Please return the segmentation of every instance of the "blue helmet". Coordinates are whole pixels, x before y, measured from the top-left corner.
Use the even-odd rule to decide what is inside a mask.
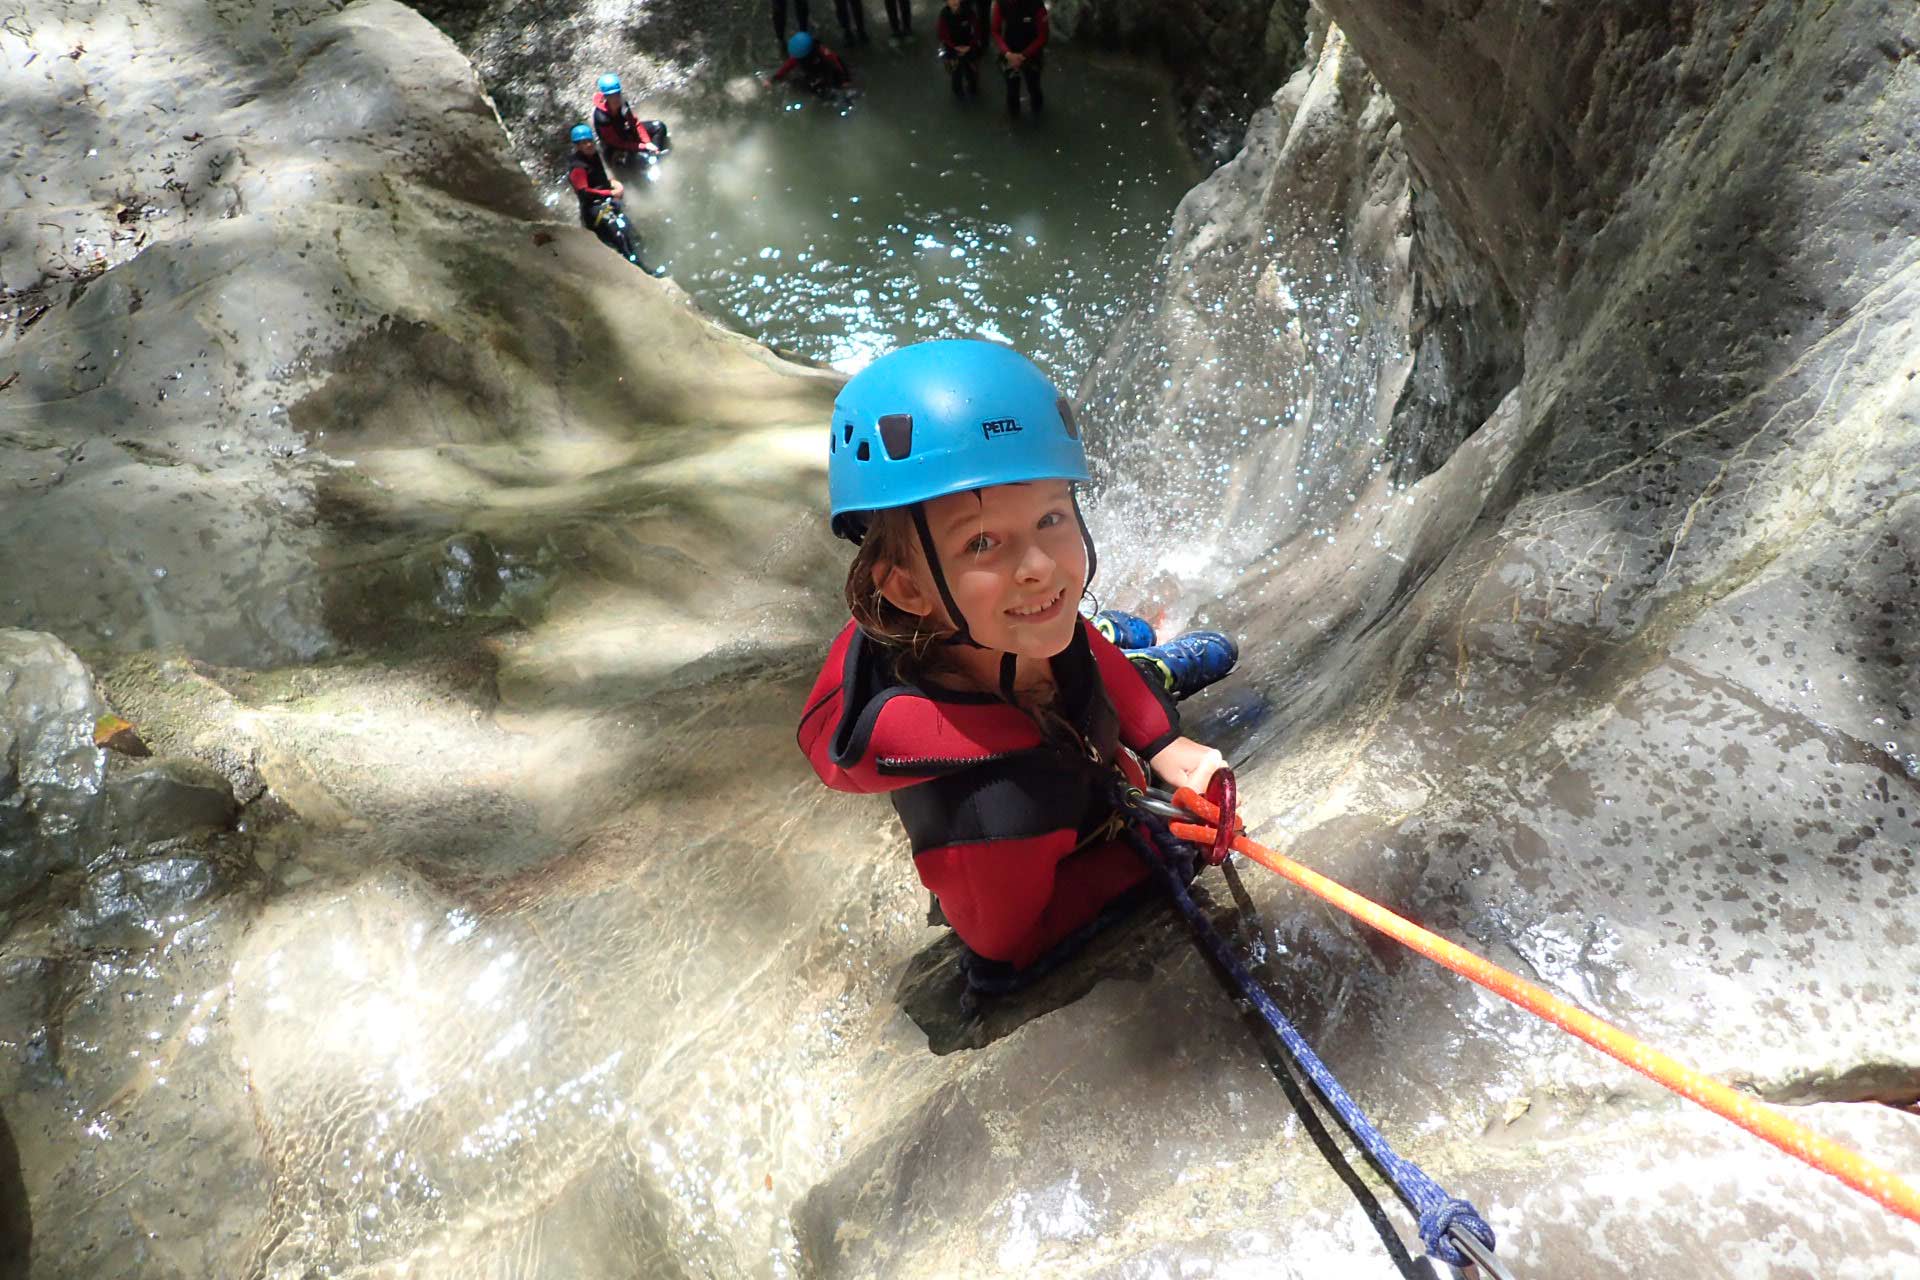
[[[622,82],[616,74],[609,73],[599,77],[597,84],[598,90],[604,94],[622,93]]]
[[[570,140],[574,145],[584,141],[589,141],[593,139],[594,135],[592,128],[587,123],[579,123],[572,126],[570,133]]]
[[[1010,348],[982,340],[940,340],[906,346],[875,361],[845,384],[836,400],[830,437],[829,492],[833,528],[843,536],[853,536],[863,523],[857,516],[878,509],[907,506],[938,497],[999,484],[1046,479],[1088,481],[1086,459],[1070,404],[1030,360]]]
[[[805,58],[812,52],[815,46],[815,40],[808,31],[798,31],[787,40],[787,50],[790,57],[797,58]]]
[[[835,533],[857,543],[864,537],[870,511],[909,506],[938,591],[958,628],[957,643],[975,643],[949,591],[921,504],[936,497],[1002,484],[1051,479],[1088,482],[1086,458],[1070,403],[1030,360],[1010,348],[982,340],[940,340],[910,345],[879,358],[847,382],[834,403],[828,471],[831,525]],[[1088,581],[1097,567],[1093,545],[1082,519],[1080,528],[1088,550]]]

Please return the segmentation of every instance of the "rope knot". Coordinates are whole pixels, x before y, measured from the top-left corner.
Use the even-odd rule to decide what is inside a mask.
[[[1457,1226],[1474,1236],[1491,1251],[1495,1248],[1495,1233],[1470,1202],[1450,1197],[1420,1214],[1418,1232],[1428,1254],[1454,1267],[1469,1267],[1473,1262],[1449,1237],[1449,1230]]]

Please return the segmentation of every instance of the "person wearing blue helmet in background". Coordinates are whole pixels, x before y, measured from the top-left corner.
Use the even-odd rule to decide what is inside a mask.
[[[621,79],[615,73],[599,76],[594,97],[591,121],[603,157],[616,163],[652,162],[667,151],[670,145],[665,122],[660,120],[640,121],[624,97]]]
[[[800,31],[789,37],[787,44],[788,57],[772,75],[770,83],[778,83],[797,73],[798,83],[817,96],[826,97],[851,87],[852,77],[850,70],[838,55],[808,32]]]
[[[593,127],[583,122],[573,125],[570,131],[571,151],[568,180],[578,199],[582,224],[632,264],[654,276],[665,275],[664,269],[648,267],[642,260],[632,237],[622,205],[624,184],[609,175],[596,147]]]
[[[852,619],[835,640],[803,711],[798,741],[823,783],[846,792],[888,792],[908,836],[918,875],[965,946],[964,961],[974,990],[1004,990],[1070,954],[1092,931],[1148,894],[1148,870],[1126,841],[1116,795],[1123,785],[1145,787],[1147,769],[1169,784],[1203,790],[1223,763],[1218,751],[1180,735],[1175,701],[1226,675],[1238,657],[1232,641],[1217,632],[1196,632],[1159,646],[1145,621],[1119,612],[1083,619],[1078,607],[1097,562],[1076,494],[1089,475],[1072,407],[1039,369],[1019,353],[990,342],[963,340],[917,343],[882,357],[848,382],[833,406],[828,461],[832,529],[858,545],[844,588]]]

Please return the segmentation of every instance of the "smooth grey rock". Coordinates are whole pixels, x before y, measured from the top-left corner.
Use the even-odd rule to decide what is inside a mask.
[[[106,788],[118,838],[132,848],[151,845],[202,832],[221,830],[230,825],[238,806],[227,778],[209,765],[188,759],[164,758],[114,778]]]
[[[208,896],[216,886],[215,873],[206,858],[181,856],[146,859],[106,868],[90,877],[80,903],[69,912],[69,927],[82,945],[89,947],[136,948],[154,944],[186,921],[188,909]]]
[[[113,7],[39,25],[23,11],[34,94],[12,93],[0,108],[0,128],[15,144],[0,221],[9,287],[59,288],[64,305],[25,332],[0,334],[0,355],[19,376],[0,408],[0,479],[11,491],[0,511],[0,615],[87,646],[120,651],[179,645],[206,659],[248,663],[316,657],[337,645],[313,562],[329,550],[323,487],[336,469],[288,413],[351,344],[426,303],[435,269],[419,254],[392,257],[396,224],[433,223],[423,238],[456,258],[475,239],[527,235],[525,220],[542,215],[523,175],[497,148],[498,119],[469,65],[445,58],[446,40],[391,0],[300,3]],[[409,148],[458,161],[396,165],[394,155]],[[139,215],[123,226],[114,211],[132,191]],[[451,263],[444,285],[470,271]],[[58,33],[66,50],[39,47]],[[75,268],[76,240],[89,248]]]

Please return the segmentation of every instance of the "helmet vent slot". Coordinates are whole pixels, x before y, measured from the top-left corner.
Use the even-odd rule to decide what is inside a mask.
[[[869,461],[871,457],[870,443],[864,439],[858,444],[857,455],[857,459],[862,462]]]
[[[894,460],[904,459],[910,454],[912,446],[913,420],[910,414],[894,414],[881,416],[877,422],[881,440],[888,458]]]
[[[848,421],[843,424],[843,441],[850,443],[854,428],[854,422]]]
[[[1059,414],[1068,436],[1075,439],[1079,439],[1079,431],[1070,402],[1063,397],[1058,399],[1056,403]]]

